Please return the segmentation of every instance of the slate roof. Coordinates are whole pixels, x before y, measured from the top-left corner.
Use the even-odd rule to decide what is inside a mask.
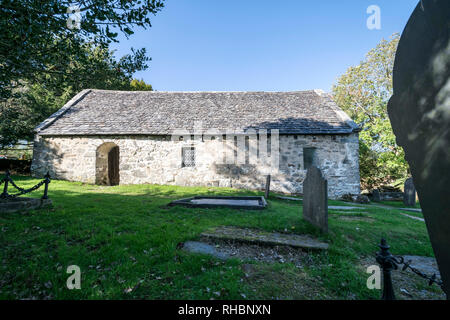
[[[79,93],[62,108],[38,126],[35,131],[41,135],[169,135],[176,130],[193,131],[195,121],[202,121],[202,130],[215,129],[225,133],[227,129],[245,132],[250,129],[279,129],[280,134],[347,134],[360,129],[333,101],[330,96],[318,90],[289,92],[193,92],[123,91],[95,90],[88,89]]]

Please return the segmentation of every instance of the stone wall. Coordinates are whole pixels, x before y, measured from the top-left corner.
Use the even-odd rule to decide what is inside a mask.
[[[48,137],[36,136],[35,141],[32,168],[33,176],[43,176],[48,170],[52,177],[71,181],[79,181],[92,184],[96,182],[98,148],[105,143],[119,145],[120,155],[119,166],[120,184],[141,184],[145,183],[190,186],[214,186],[264,190],[265,175],[272,174],[271,190],[286,193],[302,193],[302,184],[306,174],[303,152],[304,148],[315,148],[313,164],[321,169],[328,182],[329,198],[336,198],[347,193],[360,193],[358,151],[358,133],[347,135],[323,135],[311,136],[279,135],[279,167],[273,169],[265,162],[250,163],[249,150],[249,142],[240,143],[230,140],[222,142],[222,137],[205,137],[198,142],[187,139],[172,141],[170,136],[122,136],[114,138],[106,136],[72,137]],[[182,147],[195,146],[196,163],[195,167],[182,167]],[[226,152],[234,153],[236,158],[244,159],[246,164],[224,163]]]

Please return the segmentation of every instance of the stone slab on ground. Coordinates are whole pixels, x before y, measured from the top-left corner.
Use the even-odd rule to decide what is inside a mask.
[[[422,218],[410,215],[404,213],[400,213],[401,215],[412,219],[424,222],[425,220]]]
[[[400,210],[415,212],[422,213],[422,209],[416,208],[400,208]]]
[[[31,210],[50,207],[52,206],[52,200],[48,199],[28,198],[26,197],[18,197],[13,199],[5,200],[0,200],[0,213],[11,213],[21,211]]]
[[[375,220],[376,219],[369,217],[365,216],[361,216],[353,215],[355,216],[344,215],[340,215],[335,217],[334,218],[345,221],[359,221],[370,222],[374,222]]]
[[[280,196],[275,197],[278,199],[284,200],[295,201],[303,201],[303,199],[296,198],[292,197]]]
[[[228,255],[218,251],[214,246],[203,242],[193,241],[188,241],[183,244],[183,250],[189,252],[203,254],[211,255],[212,256],[223,260],[229,258],[229,256]]]
[[[226,259],[235,258],[239,259],[243,261],[250,260],[261,262],[274,263],[272,262],[283,263],[292,263],[299,268],[311,263],[308,253],[299,249],[286,246],[262,246],[255,244],[250,244],[232,241],[204,238],[203,242],[195,241],[189,241],[183,244],[182,251],[205,254],[218,258],[222,260]]]
[[[222,226],[203,232],[201,236],[214,239],[225,240],[230,240],[271,246],[278,245],[282,245],[309,250],[328,250],[328,244],[317,240],[309,236],[305,235],[275,233],[271,233],[266,231],[226,226]]]
[[[350,211],[352,212],[344,211],[335,211],[332,213],[345,214],[343,215],[351,213],[354,214],[369,214],[369,212],[365,211]]]
[[[328,206],[328,209],[333,210],[360,210],[361,208],[361,207],[345,206]]]
[[[258,206],[260,201],[256,200],[245,200],[225,199],[208,199],[204,198],[206,199],[195,199],[191,200],[192,203],[197,204],[218,205],[230,205],[249,206]]]
[[[261,210],[267,207],[267,203],[264,197],[260,196],[196,196],[194,197],[181,199],[172,201],[169,206],[179,205],[192,208],[211,208],[226,207],[236,209],[257,210]]]
[[[431,257],[419,256],[414,256],[406,255],[402,257],[404,257],[405,261],[411,261],[410,265],[414,268],[415,268],[428,275],[436,274],[437,277],[440,278],[440,275],[437,263],[435,258]]]

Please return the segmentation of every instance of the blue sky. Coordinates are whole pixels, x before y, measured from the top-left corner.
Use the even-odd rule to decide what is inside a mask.
[[[118,57],[128,53],[131,47],[138,48],[145,47],[152,59],[148,70],[136,73],[135,77],[152,84],[155,90],[164,91],[279,91],[321,89],[329,92],[336,80],[349,66],[358,64],[367,52],[383,38],[388,39],[393,33],[402,31],[418,0],[294,0],[276,1],[254,0],[167,0],[165,8],[152,19],[152,28],[145,30],[141,29],[128,39],[121,37],[119,43],[113,45]],[[378,5],[381,10],[381,30],[370,30],[365,26],[369,15],[365,12],[370,5]]]

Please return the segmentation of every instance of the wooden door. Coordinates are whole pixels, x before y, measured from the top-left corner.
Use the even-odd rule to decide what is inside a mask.
[[[119,147],[117,146],[111,149],[108,154],[108,171],[109,185],[118,185],[120,180],[119,171]]]

